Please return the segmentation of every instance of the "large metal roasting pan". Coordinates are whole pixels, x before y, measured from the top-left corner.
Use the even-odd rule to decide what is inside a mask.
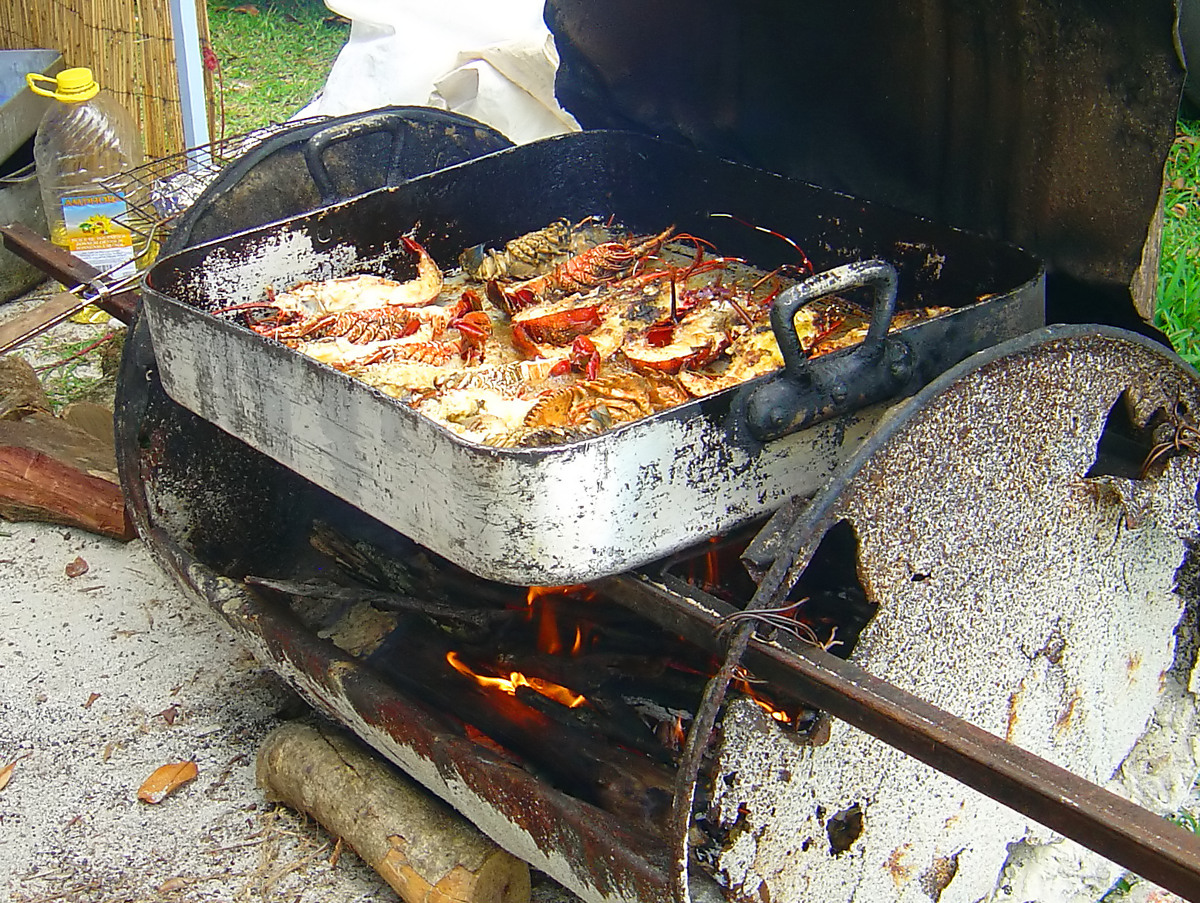
[[[300,216],[183,250],[154,264],[144,283],[144,306],[165,390],[173,400],[388,525],[482,577],[522,585],[575,583],[626,570],[763,516],[790,498],[811,494],[870,431],[890,400],[911,394],[950,366],[976,351],[1043,325],[1043,266],[1023,250],[830,191],[641,136],[610,132],[583,132],[504,150]],[[801,244],[821,276],[780,296],[772,316],[789,364],[785,371],[577,442],[545,448],[499,449],[468,442],[402,404],[325,365],[258,336],[213,310],[262,299],[264,288],[361,272],[397,275],[411,261],[397,239],[412,229],[436,260],[449,267],[462,249],[482,242],[492,246],[557,219],[610,214],[634,232],[658,232],[668,224],[714,241],[722,254],[742,257],[765,269],[797,261],[791,247],[745,222],[786,234]],[[790,312],[811,297],[860,284],[874,312],[872,337],[860,347],[806,361],[786,332]],[[948,305],[955,312],[883,337],[892,306]]]

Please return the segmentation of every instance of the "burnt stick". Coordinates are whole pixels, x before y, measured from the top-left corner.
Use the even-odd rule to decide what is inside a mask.
[[[560,723],[502,691],[480,685],[476,680],[451,668],[445,657],[450,651],[441,632],[412,617],[369,658],[368,663],[394,683],[445,713],[450,713],[520,755],[564,790],[656,834],[670,806],[673,771],[613,745],[608,738],[589,730]]]

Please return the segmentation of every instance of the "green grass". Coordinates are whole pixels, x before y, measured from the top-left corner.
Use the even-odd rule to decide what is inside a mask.
[[[123,334],[97,328],[94,334],[80,339],[56,340],[51,336],[40,348],[40,355],[51,359],[51,363],[40,365],[36,369],[41,383],[56,414],[70,404],[81,401],[89,401],[111,405],[115,381],[115,373]]]
[[[1179,119],[1178,134],[1167,164],[1167,186],[1164,197],[1164,224],[1159,279],[1159,296],[1155,323],[1168,337],[1179,354],[1194,365],[1200,365],[1200,120]]]
[[[224,137],[237,135],[271,123],[287,120],[306,104],[324,84],[333,62],[349,35],[349,23],[334,16],[321,0],[275,0],[256,2],[209,1],[207,7],[212,48],[221,67],[214,77],[218,121],[224,117]],[[214,140],[222,137],[219,123]]]

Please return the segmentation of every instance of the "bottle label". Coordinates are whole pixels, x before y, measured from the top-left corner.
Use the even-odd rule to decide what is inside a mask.
[[[109,279],[119,279],[135,274],[132,232],[120,221],[127,215],[127,205],[121,197],[112,193],[63,197],[62,201],[65,227],[66,246],[75,255],[99,270],[110,274]]]

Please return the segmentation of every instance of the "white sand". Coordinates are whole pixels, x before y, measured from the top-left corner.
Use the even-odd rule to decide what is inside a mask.
[[[249,658],[205,605],[186,599],[137,541],[125,545],[64,527],[0,522],[0,769],[19,758],[7,786],[0,790],[0,899],[19,901],[272,901],[338,903],[397,898],[349,849],[331,866],[332,841],[320,827],[266,801],[254,783],[254,760],[260,740],[279,720],[279,711],[293,703],[278,678]],[[159,765],[180,760],[195,760],[200,775],[155,807],[136,800],[139,786]],[[89,564],[87,574],[69,579],[64,569],[79,555]],[[173,724],[162,712],[174,709]]]

